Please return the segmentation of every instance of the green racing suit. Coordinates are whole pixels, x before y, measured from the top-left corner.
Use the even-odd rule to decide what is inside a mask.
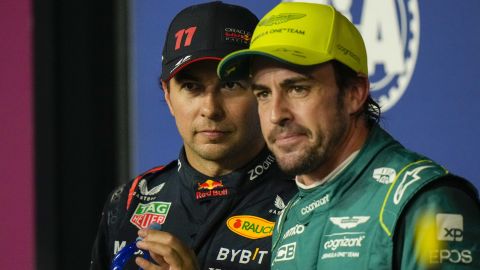
[[[477,192],[469,182],[451,174],[432,160],[407,150],[378,125],[373,127],[365,144],[354,159],[338,174],[324,184],[311,188],[299,188],[299,192],[285,208],[276,225],[273,237],[271,270],[348,269],[480,269],[480,205]]]

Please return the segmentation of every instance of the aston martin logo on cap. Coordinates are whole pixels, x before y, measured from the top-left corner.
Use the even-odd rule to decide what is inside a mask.
[[[260,21],[261,22],[257,25],[260,26],[269,26],[281,24],[289,21],[298,19],[302,18],[306,16],[305,14],[297,13],[281,13],[277,15],[273,15]]]

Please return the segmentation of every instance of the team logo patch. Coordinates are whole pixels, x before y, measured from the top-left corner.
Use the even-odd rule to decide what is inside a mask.
[[[284,240],[289,237],[298,235],[303,234],[303,233],[305,230],[305,226],[301,224],[296,224],[296,225],[288,229],[284,234],[282,238]]]
[[[264,219],[259,217],[247,215],[240,215],[236,216],[233,216],[228,219],[226,223],[228,228],[233,232],[241,236],[251,239],[256,239],[268,237],[272,235],[273,229],[275,223]]]
[[[269,250],[263,250],[258,247],[257,246],[254,250],[250,249],[233,249],[222,247],[221,246],[217,254],[216,261],[224,261],[231,262],[242,265],[261,264],[265,260],[266,262],[269,258],[268,257]],[[207,268],[210,270],[219,270],[221,269],[215,268]]]
[[[366,237],[365,235],[361,235],[357,237],[343,236],[326,241],[324,245],[324,249],[327,250],[335,251],[339,248],[362,247],[362,242]]]
[[[275,257],[274,262],[287,261],[292,260],[295,258],[296,248],[296,242],[292,242],[294,243],[285,244],[279,247],[277,251],[277,253]]]
[[[347,235],[343,233],[339,234],[325,235],[330,238],[332,238],[323,244],[323,253],[320,260],[326,260],[340,258],[350,258],[352,259],[361,257],[361,250],[363,242],[366,237],[365,233],[352,233]]]
[[[270,213],[278,215],[285,209],[286,205],[283,199],[278,195],[277,195],[275,199],[274,204],[276,208],[277,209],[270,209],[269,212]]]
[[[408,187],[421,179],[421,178],[419,174],[424,170],[434,166],[427,165],[425,166],[421,166],[414,169],[406,172],[403,177],[403,178],[395,192],[393,201],[396,206],[401,200],[404,194]]]
[[[222,181],[217,181],[209,179],[202,183],[198,183],[198,185],[196,195],[196,199],[203,199],[213,197],[223,197],[228,195],[229,194],[228,189],[224,187]]]
[[[147,186],[147,181],[144,179],[142,179],[139,184],[139,188],[141,195],[155,195],[160,192],[163,187],[166,184],[164,183],[163,183],[149,190]]]
[[[212,190],[216,188],[223,187],[222,181],[215,181],[210,179],[208,180],[207,180],[203,183],[198,183],[198,190]]]
[[[436,215],[437,230],[438,236],[437,234],[437,239],[443,241],[455,241],[459,242],[463,241],[463,216],[458,214],[450,214],[440,213]]]
[[[373,173],[372,177],[378,182],[384,184],[391,184],[394,180],[396,175],[396,171],[394,169],[386,167],[381,167],[383,168],[376,168],[373,172]]]
[[[165,184],[166,183],[162,183],[157,186],[153,187],[152,189],[148,189],[147,182],[147,180],[143,179],[139,182],[138,194],[137,191],[134,196],[143,201],[148,201],[146,202],[152,201],[156,199],[157,195],[163,188]]]
[[[249,180],[253,181],[254,180],[258,178],[258,177],[262,175],[269,170],[270,166],[276,161],[273,155],[268,155],[264,161],[260,164],[259,164],[250,170],[248,172],[249,176]]]
[[[147,228],[151,223],[155,223],[162,224],[164,223],[167,217],[171,204],[171,202],[153,202],[146,204],[139,204],[136,209],[130,220],[130,222],[140,229]]]
[[[258,26],[271,26],[285,23],[292,20],[296,20],[302,18],[306,16],[305,14],[297,13],[281,13],[281,14],[269,16],[268,18],[261,19],[263,20],[259,22]]]
[[[244,44],[248,44],[251,38],[251,32],[245,30],[228,27],[224,29],[224,36],[226,41],[231,41]]]
[[[183,64],[186,63],[186,62],[191,60],[192,55],[188,55],[180,59],[170,71],[170,75],[172,73]]]
[[[353,0],[348,1],[328,0],[309,0],[309,2],[331,5],[356,25],[364,40],[367,49],[369,77],[371,84],[371,94],[381,107],[384,113],[396,105],[407,89],[415,69],[420,43],[420,14],[417,0],[398,0],[394,1],[376,0]],[[305,2],[305,0],[291,0],[283,2]]]
[[[112,195],[110,199],[110,202],[113,202],[118,200],[118,198],[119,200],[124,189],[125,185],[122,185],[122,186],[116,189]]]
[[[352,217],[331,217],[329,218],[332,223],[343,229],[349,229],[357,227],[357,226],[366,222],[370,219],[370,216],[354,216]]]
[[[303,215],[306,215],[318,208],[328,204],[330,200],[330,196],[331,195],[327,194],[321,198],[314,201],[305,207],[304,206],[301,210],[301,214]]]

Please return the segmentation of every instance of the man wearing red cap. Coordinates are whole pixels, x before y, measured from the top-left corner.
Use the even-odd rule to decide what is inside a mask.
[[[217,62],[230,52],[248,47],[252,32],[258,21],[254,14],[242,7],[214,2],[189,7],[178,13],[169,26],[163,53],[161,82],[167,104],[175,120],[184,145],[179,158],[164,167],[155,168],[139,176],[133,181],[115,191],[106,205],[94,249],[91,269],[108,269],[113,257],[138,236],[144,239],[136,244],[144,252],[148,250],[155,263],[138,257],[135,263],[146,269],[269,269],[271,238],[275,219],[296,190],[293,181],[278,169],[275,159],[267,149],[261,135],[256,100],[246,80],[220,81],[216,74]],[[125,269],[138,269],[131,259],[126,265]],[[151,230],[151,224],[159,224],[161,230]],[[116,257],[115,266],[122,265],[122,258]]]

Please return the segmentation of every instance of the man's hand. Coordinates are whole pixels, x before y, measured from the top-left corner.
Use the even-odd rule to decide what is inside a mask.
[[[137,247],[143,250],[149,251],[152,258],[157,264],[148,261],[140,257],[135,258],[136,264],[146,270],[198,270],[199,268],[195,253],[178,239],[169,233],[161,231],[148,229],[142,229],[137,234],[144,239],[141,241],[137,242]]]

